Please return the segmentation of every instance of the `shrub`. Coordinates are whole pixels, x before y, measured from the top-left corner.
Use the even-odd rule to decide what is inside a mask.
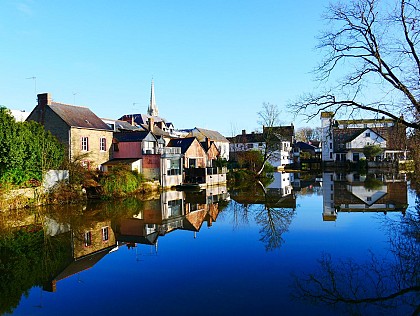
[[[102,187],[104,196],[105,198],[109,198],[113,196],[117,197],[121,197],[135,192],[142,188],[142,184],[144,181],[143,175],[136,172],[117,168],[106,174],[104,174],[100,180],[100,183]]]

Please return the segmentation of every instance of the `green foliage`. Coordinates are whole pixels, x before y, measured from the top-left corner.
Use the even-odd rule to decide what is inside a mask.
[[[33,286],[41,286],[47,283],[65,267],[71,260],[71,256],[70,235],[65,235],[61,237],[51,239],[45,235],[43,230],[37,230],[37,227],[29,227],[25,230],[21,230],[11,235],[4,236],[0,236],[0,314],[7,313],[12,313],[14,308],[19,304],[22,295],[27,295]]]
[[[143,175],[136,172],[117,168],[106,174],[100,179],[100,183],[103,189],[104,196],[107,198],[114,196],[121,197],[135,192],[142,188],[142,184],[144,181]]]
[[[367,145],[363,147],[363,152],[366,158],[370,160],[371,159],[382,154],[383,150],[379,145]]]
[[[364,188],[371,190],[378,190],[384,185],[382,181],[378,179],[377,179],[373,176],[372,175],[368,175],[365,180],[364,183]]]
[[[64,156],[64,150],[63,146],[51,133],[46,131],[40,123],[32,122],[15,122],[8,110],[0,107],[0,184],[10,183],[19,185],[31,179],[42,180],[43,172],[52,169],[58,168],[62,163]]]

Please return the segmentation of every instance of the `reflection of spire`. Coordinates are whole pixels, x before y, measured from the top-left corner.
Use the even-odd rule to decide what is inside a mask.
[[[156,104],[154,88],[154,82],[152,78],[151,86],[151,90],[150,103],[148,108],[148,112],[147,114],[151,116],[158,116],[158,109]]]

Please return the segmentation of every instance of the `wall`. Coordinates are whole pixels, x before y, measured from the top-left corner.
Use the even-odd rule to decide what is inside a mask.
[[[44,125],[44,128],[49,131],[61,141],[67,148],[69,144],[69,136],[68,132],[70,128],[58,115],[47,106],[45,108],[45,113],[43,117],[42,116],[41,106],[36,106],[32,113],[31,113],[27,119],[28,121],[31,120],[38,122]]]
[[[196,140],[195,140],[188,149],[185,153],[185,158],[184,165],[186,168],[189,167],[188,162],[189,159],[196,159],[196,167],[198,168],[202,168],[206,167],[207,158],[206,160],[207,155],[200,143]]]
[[[141,153],[141,143],[139,142],[119,142],[118,145],[118,151],[114,151],[113,154],[113,158],[141,158],[142,154]]]
[[[144,155],[142,159],[142,172],[146,179],[160,179],[160,155]]]
[[[72,160],[77,157],[83,154],[88,154],[88,156],[81,160],[87,160],[90,162],[89,169],[96,169],[102,164],[106,162],[110,159],[110,155],[112,143],[113,133],[112,131],[91,130],[87,129],[76,128],[72,127],[70,132],[71,134],[71,148],[70,157]],[[89,142],[88,151],[81,151],[81,137],[89,137]],[[106,140],[106,151],[100,151],[100,138],[105,136]]]

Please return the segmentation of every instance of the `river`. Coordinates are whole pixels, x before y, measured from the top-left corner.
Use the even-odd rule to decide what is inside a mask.
[[[3,214],[0,230],[0,314],[25,315],[315,315],[411,315],[419,311],[420,220],[418,211],[420,200],[403,174],[380,174],[334,173],[315,174],[275,173],[273,182],[265,187],[257,183],[230,190],[222,186],[196,192],[169,191],[146,198],[131,197],[123,200],[98,202],[75,206],[52,206]]]

